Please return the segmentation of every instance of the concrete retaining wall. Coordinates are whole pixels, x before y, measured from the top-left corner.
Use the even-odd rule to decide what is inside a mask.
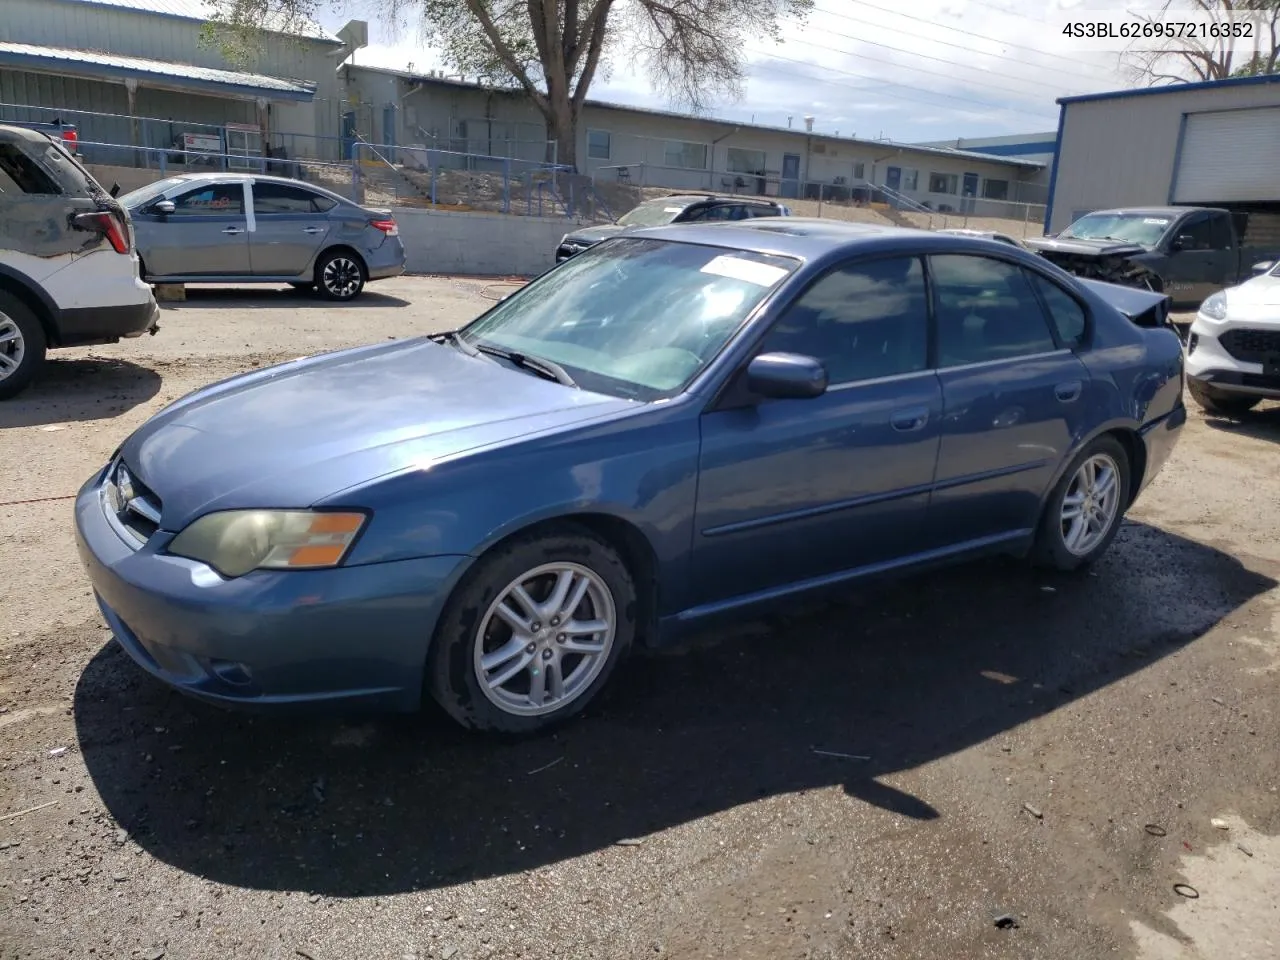
[[[394,213],[407,254],[407,270],[412,273],[464,274],[488,276],[534,276],[554,266],[554,253],[560,239],[575,226],[571,220],[481,213],[468,213],[395,207]]]

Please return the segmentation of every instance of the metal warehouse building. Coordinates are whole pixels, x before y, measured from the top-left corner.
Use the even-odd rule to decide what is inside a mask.
[[[1110,207],[1179,204],[1228,207],[1238,211],[1280,212],[1280,74],[1062,98],[1057,152],[1052,173],[1046,220],[1047,232],[1059,232],[1083,212]]]

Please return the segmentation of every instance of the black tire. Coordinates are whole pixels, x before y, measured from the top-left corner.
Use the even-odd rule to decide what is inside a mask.
[[[1131,467],[1126,449],[1112,436],[1102,436],[1089,443],[1073,460],[1047,499],[1030,557],[1036,565],[1067,572],[1081,569],[1091,564],[1106,551],[1117,534],[1130,501]],[[1096,457],[1108,457],[1116,469],[1116,507],[1104,536],[1082,553],[1074,551],[1067,545],[1062,515],[1065,498],[1072,489],[1082,465]]]
[[[456,721],[470,729],[511,734],[533,734],[561,724],[581,712],[599,693],[634,641],[637,602],[633,578],[614,548],[590,531],[573,525],[558,530],[518,537],[481,557],[448,599],[430,647],[425,680],[426,692]],[[505,710],[482,689],[476,661],[478,643],[499,647],[510,639],[483,622],[502,592],[525,574],[552,563],[570,563],[590,571],[609,591],[616,626],[613,641],[594,675],[584,674],[582,689],[559,708],[535,716]],[[565,654],[561,677],[572,676],[573,654]],[[528,580],[531,595],[539,581]],[[550,646],[557,640],[549,635],[543,642]],[[551,657],[555,650],[542,650],[541,655]],[[527,671],[522,670],[514,679],[518,682]],[[508,627],[494,618],[500,630]],[[555,633],[547,624],[544,633]],[[539,665],[536,657],[528,666]]]
[[[39,320],[27,305],[9,293],[0,290],[0,337],[7,338],[0,346],[0,401],[14,397],[30,385],[45,362],[47,343],[44,330]]]
[[[1247,396],[1223,394],[1195,381],[1189,381],[1188,390],[1194,400],[1206,413],[1224,417],[1238,417],[1248,412],[1258,405],[1260,398]]]
[[[316,262],[314,284],[323,298],[331,301],[342,302],[352,300],[361,293],[367,280],[367,270],[361,258],[351,251],[339,249],[325,252]]]

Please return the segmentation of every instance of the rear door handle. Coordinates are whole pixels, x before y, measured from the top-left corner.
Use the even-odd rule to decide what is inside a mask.
[[[228,227],[221,231],[225,234],[234,235],[244,233],[243,229],[236,227]]]
[[[900,432],[912,432],[920,430],[927,424],[929,416],[927,408],[922,407],[899,411],[891,416],[891,422],[893,428]]]
[[[1076,380],[1058,384],[1055,388],[1055,396],[1061,402],[1068,403],[1078,399],[1082,392],[1083,385],[1082,381]]]

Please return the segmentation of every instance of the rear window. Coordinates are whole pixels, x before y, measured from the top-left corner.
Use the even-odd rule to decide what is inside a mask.
[[[0,143],[0,193],[12,195],[19,194],[58,195],[62,193],[56,181],[29,156],[12,143]]]

